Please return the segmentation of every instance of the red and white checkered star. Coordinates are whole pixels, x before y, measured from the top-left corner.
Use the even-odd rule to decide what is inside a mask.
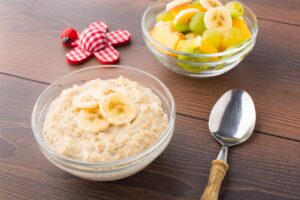
[[[87,28],[80,33],[78,39],[69,46],[75,48],[66,54],[66,58],[69,63],[74,64],[79,64],[87,60],[94,55],[99,62],[103,64],[113,64],[119,61],[120,55],[118,51],[113,47],[115,47],[129,43],[130,39],[131,39],[131,35],[128,31],[124,30],[120,30],[109,32],[107,32],[108,28],[107,24],[103,22],[94,22]]]

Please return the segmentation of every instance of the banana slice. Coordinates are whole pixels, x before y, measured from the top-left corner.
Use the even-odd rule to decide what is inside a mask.
[[[212,8],[223,6],[223,5],[220,1],[216,0],[199,0],[199,1],[202,6],[203,7],[207,10],[208,10]]]
[[[107,119],[105,119],[101,114],[100,116],[99,111],[91,111],[81,110],[79,113],[79,114],[76,119],[77,126],[84,130],[89,132],[93,132],[104,131],[109,128],[110,123],[109,123]]]
[[[181,11],[175,16],[174,21],[174,25],[181,24],[186,24],[191,18],[195,13],[199,12],[199,10],[195,8],[187,8],[189,9],[185,9]]]
[[[229,10],[224,7],[217,7],[209,10],[205,13],[204,20],[205,25],[207,28],[208,29],[214,29],[220,32],[221,33],[225,31],[227,29],[232,27],[232,20]]]
[[[176,7],[184,4],[190,3],[193,1],[191,0],[174,0],[172,1],[166,5],[166,11],[170,11],[172,9]]]
[[[202,37],[201,36],[197,36],[196,39],[196,47],[200,47],[202,44]]]
[[[117,126],[122,125],[128,123],[134,119],[136,115],[136,108],[132,101],[131,100],[126,94],[122,93],[113,93],[104,97],[100,102],[100,111],[103,116],[112,124]]]
[[[73,100],[73,106],[80,109],[97,109],[99,105],[99,102],[94,98],[90,92],[85,92],[76,96]]]
[[[95,99],[100,100],[105,96],[113,93],[121,92],[125,92],[125,90],[121,88],[116,87],[112,87],[106,86],[108,87],[103,87],[96,90],[91,94]]]

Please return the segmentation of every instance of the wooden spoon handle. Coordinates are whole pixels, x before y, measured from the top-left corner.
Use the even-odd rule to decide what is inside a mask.
[[[219,192],[222,182],[224,178],[229,167],[226,161],[222,160],[216,160],[212,161],[208,183],[202,195],[201,200],[218,200]]]

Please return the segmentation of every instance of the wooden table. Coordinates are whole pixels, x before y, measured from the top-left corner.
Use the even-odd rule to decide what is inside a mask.
[[[226,91],[232,88],[241,88],[247,90],[254,99],[257,111],[257,123],[253,137],[246,144],[230,149],[230,170],[226,177],[221,190],[220,199],[227,200],[261,200],[300,199],[300,45],[300,0],[243,0],[257,14],[260,28],[256,47],[247,58],[235,69],[219,77],[207,79],[194,79],[174,74],[162,66],[151,54],[143,42],[141,28],[141,17],[146,7],[154,1],[148,0],[131,1],[127,0],[86,0],[54,0],[50,1],[42,0],[0,0],[0,174],[0,200],[15,199],[110,199],[161,200],[190,199],[198,199],[207,181],[210,163],[216,156],[221,146],[209,135],[207,124],[209,113],[216,100]],[[33,136],[30,124],[30,118],[33,106],[38,96],[49,84],[62,75],[78,69],[99,64],[93,59],[80,66],[73,66],[66,64],[64,55],[67,51],[60,43],[59,34],[65,27],[72,26],[80,30],[84,29],[88,24],[99,19],[107,21],[111,29],[126,28],[132,33],[132,45],[119,48],[121,55],[121,64],[132,66],[150,72],[159,78],[169,87],[175,98],[177,106],[176,126],[173,139],[164,153],[143,171],[127,179],[106,183],[85,181],[68,174],[49,163],[41,153]]]

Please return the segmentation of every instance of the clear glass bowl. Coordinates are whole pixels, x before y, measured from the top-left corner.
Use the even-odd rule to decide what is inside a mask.
[[[136,173],[148,165],[157,157],[158,157],[167,146],[173,134],[175,121],[175,103],[172,95],[166,86],[162,82],[152,75],[146,72],[126,66],[113,66],[108,65],[104,66],[99,66],[91,67],[76,71],[61,77],[44,90],[38,99],[33,110],[31,121],[33,133],[37,141],[42,152],[48,160],[58,167],[74,175],[85,179],[101,181],[109,181],[124,178]],[[164,110],[167,114],[169,121],[167,128],[160,138],[153,146],[138,154],[128,158],[121,160],[109,162],[85,162],[72,159],[58,154],[50,148],[44,138],[42,133],[45,116],[51,103],[63,90],[72,86],[75,84],[83,84],[88,81],[99,78],[106,79],[116,78],[122,75],[134,81],[136,81],[149,88],[160,98]]]
[[[244,18],[252,34],[251,38],[249,40],[234,48],[232,48],[223,52],[211,54],[192,54],[176,51],[165,46],[161,44],[156,41],[149,35],[149,31],[153,28],[156,22],[156,16],[164,10],[167,3],[172,0],[160,0],[156,1],[147,8],[143,15],[142,20],[142,29],[145,42],[147,46],[157,59],[166,67],[170,70],[177,73],[188,76],[193,77],[212,77],[220,75],[232,69],[240,63],[244,58],[254,47],[256,41],[258,30],[258,26],[256,17],[254,14],[247,6],[243,5],[245,11]],[[191,59],[196,58],[201,61],[178,60],[178,56],[183,55]],[[221,2],[225,4],[228,0]]]

